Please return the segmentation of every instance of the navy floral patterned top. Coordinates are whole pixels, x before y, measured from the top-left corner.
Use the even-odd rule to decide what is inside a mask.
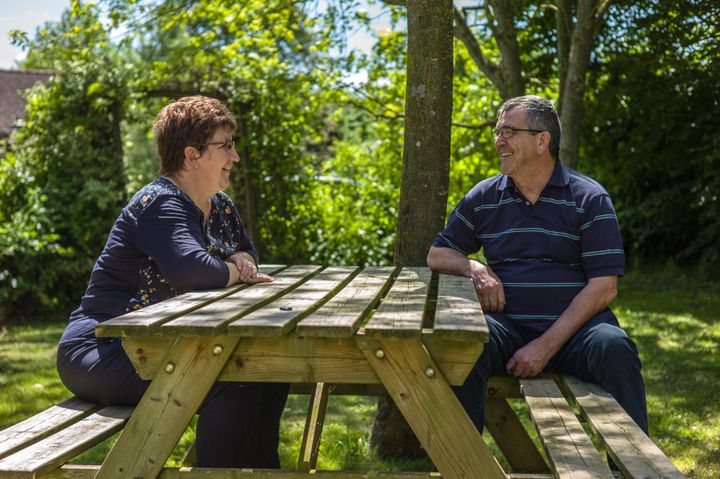
[[[138,191],[119,215],[110,233],[106,244],[92,271],[87,289],[79,308],[70,315],[70,322],[60,342],[71,342],[95,339],[94,328],[98,323],[167,299],[191,290],[221,288],[227,284],[229,273],[224,260],[234,253],[243,251],[251,254],[257,263],[257,253],[246,231],[235,206],[228,196],[221,192],[211,198],[211,211],[206,225],[202,213],[189,196],[167,178],[160,177]]]

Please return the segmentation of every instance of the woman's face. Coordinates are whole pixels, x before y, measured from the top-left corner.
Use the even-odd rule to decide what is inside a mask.
[[[207,143],[205,148],[202,154],[198,160],[200,167],[198,171],[203,183],[206,187],[208,192],[214,194],[221,190],[223,190],[229,186],[230,171],[235,163],[239,161],[239,156],[235,149],[231,131],[227,129],[218,129]]]

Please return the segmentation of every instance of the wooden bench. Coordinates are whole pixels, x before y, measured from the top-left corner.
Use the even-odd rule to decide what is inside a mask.
[[[662,452],[634,423],[613,398],[596,385],[583,382],[567,375],[559,378],[545,377],[519,380],[511,377],[493,378],[488,388],[488,419],[485,425],[515,472],[507,477],[522,478],[613,478],[612,474],[585,431],[580,419],[586,423],[626,478],[680,478],[684,477]],[[21,478],[52,477],[91,478],[97,472],[98,466],[76,466],[64,464],[118,432],[125,424],[133,408],[103,407],[73,397],[0,432],[0,477],[17,477]],[[382,387],[320,384],[294,384],[290,394],[311,394],[307,418],[297,464],[297,471],[308,472],[316,469],[327,403],[330,394],[351,394],[374,395],[384,394]],[[506,400],[514,398],[523,398],[548,458],[549,466]],[[163,477],[194,477],[167,467]],[[441,476],[425,473],[384,477],[428,478]],[[267,476],[293,479],[303,477],[287,470],[283,476]],[[193,466],[192,447],[185,459],[185,466]],[[568,401],[579,408],[579,418],[575,414]]]
[[[213,292],[193,292],[145,309],[102,327],[123,338],[124,345],[141,377],[165,381],[178,376],[184,362],[173,350],[190,336],[199,345],[211,338],[211,356],[223,362],[215,366],[221,380],[293,381],[291,392],[312,395],[296,471],[211,470],[192,468],[162,468],[163,459],[154,463],[161,477],[174,479],[204,477],[296,479],[316,477],[317,458],[329,394],[387,395],[385,387],[396,401],[413,402],[411,420],[416,433],[435,423],[422,440],[433,447],[431,457],[444,462],[449,477],[467,477],[450,457],[465,460],[429,433],[448,432],[447,424],[459,421],[458,428],[471,424],[448,389],[430,403],[434,406],[428,410],[420,398],[437,393],[439,384],[461,384],[479,354],[486,333],[472,284],[464,278],[444,276],[432,278],[426,269],[381,269],[298,267],[268,267],[271,271],[280,270],[275,283],[249,287],[241,286]],[[488,388],[487,427],[513,471],[505,476],[518,478],[579,477],[613,477],[600,452],[595,448],[587,433],[595,433],[626,478],[683,477],[651,440],[638,429],[616,402],[599,388],[570,378],[545,377],[532,379],[492,378]],[[68,461],[124,428],[133,408],[99,407],[73,398],[0,432],[0,477],[94,478],[100,467],[67,465]],[[523,398],[547,457],[547,461],[519,420],[507,399]],[[471,455],[487,448],[474,430],[462,431],[468,442],[453,440]],[[379,473],[371,477],[394,478],[437,478],[439,473]],[[334,474],[339,479],[369,477],[361,473]],[[114,460],[120,471],[131,456],[125,455]],[[127,430],[143,426],[138,414],[130,423]],[[212,345],[226,340],[226,348]],[[579,408],[579,419],[572,407]]]

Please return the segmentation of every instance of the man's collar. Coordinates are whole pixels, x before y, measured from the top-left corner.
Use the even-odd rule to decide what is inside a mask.
[[[553,186],[563,187],[568,185],[570,178],[568,169],[562,165],[561,161],[556,160],[553,172],[547,184]],[[498,186],[498,190],[501,191],[505,190],[509,186],[514,186],[513,180],[507,175],[503,175]]]
[[[555,167],[553,172],[548,182],[549,185],[561,187],[567,186],[569,184],[570,178],[569,172],[567,168],[563,166],[560,160],[556,160]]]

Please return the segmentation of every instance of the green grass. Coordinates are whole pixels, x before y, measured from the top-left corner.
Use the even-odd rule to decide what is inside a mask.
[[[714,479],[720,476],[720,284],[698,280],[673,270],[659,272],[633,272],[620,282],[620,292],[613,306],[623,326],[637,343],[643,361],[648,397],[651,436],[689,478]],[[7,325],[0,327],[0,430],[70,396],[60,381],[55,370],[55,347],[65,325],[65,321],[32,325]],[[361,470],[430,470],[433,466],[426,461],[387,463],[368,452],[369,435],[374,415],[376,398],[331,396],[321,446],[318,467],[322,469]],[[294,468],[304,426],[308,397],[291,395],[283,416],[280,452],[283,468]],[[114,437],[73,461],[77,463],[100,464],[114,440]],[[194,422],[188,429],[169,461],[169,465],[179,466],[184,452],[193,440]],[[521,400],[512,404],[517,411],[524,409]]]

